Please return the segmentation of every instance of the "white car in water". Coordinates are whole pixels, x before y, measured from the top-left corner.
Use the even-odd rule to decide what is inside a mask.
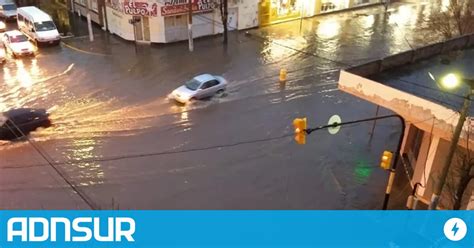
[[[5,32],[6,30],[6,24],[2,21],[0,21],[0,32]]]
[[[9,31],[4,33],[2,38],[4,46],[7,51],[7,52],[11,52],[14,57],[21,56],[30,56],[35,55],[36,50],[34,46],[30,41],[27,36],[24,35],[24,34],[17,30],[12,30],[14,31]]]
[[[227,81],[221,76],[216,76],[208,74],[204,74],[197,76],[192,79],[173,91],[171,94],[171,98],[177,101],[182,103],[186,103],[195,100],[203,99],[211,97],[217,94],[223,93],[225,90],[227,85]]]

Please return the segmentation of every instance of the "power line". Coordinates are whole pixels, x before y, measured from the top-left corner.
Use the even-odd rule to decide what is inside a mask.
[[[7,119],[6,125],[10,131],[14,136],[18,138],[25,137],[26,139],[29,143],[38,153],[54,170],[70,187],[92,210],[98,209],[97,208],[93,202],[88,197],[69,180],[64,173],[55,166],[54,162],[49,161],[52,160],[50,156],[32,141],[11,119]],[[8,124],[9,121],[15,129],[19,132],[21,136],[17,135],[15,131]]]
[[[185,153],[202,151],[209,150],[232,147],[249,144],[259,143],[271,141],[286,138],[291,136],[294,134],[285,134],[283,135],[267,138],[256,139],[237,142],[235,143],[216,145],[204,147],[195,148],[179,150],[144,153],[131,154],[127,155],[115,156],[106,157],[89,159],[83,159],[75,161],[54,162],[53,165],[61,165],[79,163],[85,163],[104,162],[120,160],[127,159],[133,159],[138,158],[159,156],[168,155],[180,154]],[[39,166],[43,166],[47,164],[38,164],[36,165],[30,165],[30,167]]]
[[[414,86],[426,89],[440,93],[450,95],[459,98],[464,99],[467,97],[450,92],[444,91],[440,89],[424,85],[398,77],[396,77],[395,80],[397,80],[403,83],[409,84]],[[471,99],[469,100],[473,101],[473,99]]]
[[[227,144],[215,145],[204,147],[193,148],[180,150],[143,153],[132,154],[117,156],[112,156],[99,158],[83,159],[75,161],[52,162],[53,166],[69,164],[82,163],[107,162],[128,159],[134,159],[139,158],[150,157],[179,154],[192,152],[196,152],[210,150],[233,147],[242,145],[259,143],[272,141],[286,138],[290,137],[294,135],[293,133],[290,134],[285,134],[278,136],[266,138],[248,140]],[[348,123],[344,123],[344,125],[351,126],[357,125],[363,122],[367,121],[367,119],[363,119],[359,121],[355,121]],[[51,165],[51,164],[48,160],[48,164],[42,164],[30,165],[27,167],[34,167],[38,166]],[[326,125],[319,129],[327,128],[333,126],[333,124],[329,125]],[[9,167],[12,168],[18,168],[16,167]]]

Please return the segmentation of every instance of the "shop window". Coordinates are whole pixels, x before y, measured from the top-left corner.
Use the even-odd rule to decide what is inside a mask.
[[[296,0],[277,0],[275,5],[277,8],[277,15],[279,16],[283,16],[291,14],[293,12],[297,11],[296,6]]]
[[[187,15],[177,15],[179,16],[175,16],[165,17],[165,26],[168,27],[175,27],[186,26],[187,24]]]
[[[323,0],[321,6],[321,12],[327,12],[344,9],[349,8],[349,0]]]

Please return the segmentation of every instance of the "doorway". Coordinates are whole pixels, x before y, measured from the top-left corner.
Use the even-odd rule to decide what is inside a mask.
[[[137,42],[141,42],[148,43],[150,42],[150,31],[149,18],[144,16],[136,16],[132,17],[136,20],[138,20],[139,21],[135,23],[135,31],[134,29],[135,34],[135,38]]]

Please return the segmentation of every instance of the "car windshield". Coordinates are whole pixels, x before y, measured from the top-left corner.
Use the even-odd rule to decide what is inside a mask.
[[[194,91],[198,89],[201,84],[201,82],[194,79],[191,80],[185,83],[186,88],[187,88]]]
[[[28,39],[25,35],[18,35],[16,36],[11,36],[10,38],[10,42],[13,43],[25,42],[29,40]]]
[[[16,5],[12,4],[6,4],[8,5],[5,5],[4,4],[3,9],[7,11],[15,10],[17,9]]]
[[[47,31],[56,29],[55,24],[51,21],[46,21],[44,22],[37,22],[34,24],[35,26],[36,31]]]

